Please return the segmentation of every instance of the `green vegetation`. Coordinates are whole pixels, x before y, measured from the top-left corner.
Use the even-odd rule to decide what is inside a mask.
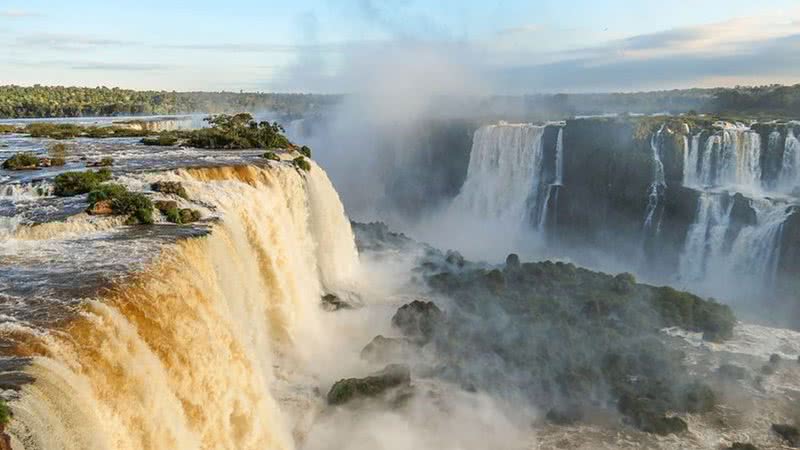
[[[282,160],[281,159],[275,152],[269,151],[267,152],[266,152],[262,155],[265,159],[279,162]]]
[[[131,129],[132,128],[111,126],[109,127],[87,126],[65,123],[54,123],[39,122],[29,124],[20,132],[28,134],[32,137],[42,138],[63,139],[69,139],[79,137],[102,138],[138,137],[148,135],[147,131]]]
[[[299,153],[307,158],[311,159],[311,149],[307,146],[303,145],[299,150]]]
[[[201,219],[202,217],[201,213],[196,210],[187,208],[179,209],[177,202],[170,200],[160,200],[153,203],[155,207],[166,217],[169,222],[177,224],[186,224],[195,222]]]
[[[0,124],[0,134],[9,134],[18,132],[18,128],[14,125],[10,125]]]
[[[63,197],[83,194],[88,193],[95,189],[102,183],[111,179],[111,171],[107,169],[100,169],[99,171],[71,172],[66,172],[55,177],[54,182],[54,195]]]
[[[150,146],[173,146],[177,144],[179,140],[177,133],[171,132],[163,132],[156,136],[150,136],[144,137],[141,141],[142,144]]]
[[[309,162],[303,156],[299,156],[299,157],[292,159],[292,163],[297,169],[302,170],[308,172],[311,170],[311,166]]]
[[[90,211],[100,202],[108,202],[112,214],[117,215],[128,215],[129,217],[126,223],[130,225],[139,224],[150,224],[154,223],[153,214],[154,210],[154,206],[152,202],[145,194],[130,192],[124,186],[117,184],[106,184],[97,187],[89,193],[88,198]]]
[[[158,192],[169,195],[176,195],[184,199],[188,199],[188,195],[184,187],[181,182],[161,181],[159,182],[151,183],[151,189],[156,192]]]
[[[210,127],[192,131],[188,136],[188,142],[192,147],[215,149],[244,149],[257,148],[261,149],[290,148],[292,143],[282,134],[284,130],[278,123],[260,122],[254,121],[251,115],[246,113],[239,113],[234,115],[219,115],[210,117],[204,120],[209,121]]]
[[[113,166],[114,162],[113,158],[109,157],[103,157],[99,162],[97,165],[100,167],[109,167]]]
[[[193,113],[228,113],[242,111],[272,111],[288,117],[296,117],[335,103],[341,97],[333,96],[302,94],[238,93],[220,92],[216,93],[194,92],[140,91],[104,87],[90,88],[51,86],[39,86],[25,87],[9,85],[0,87],[0,117],[11,118],[71,117]]]
[[[551,418],[575,417],[570,411],[559,410],[568,404],[581,411],[589,400],[610,394],[617,402],[617,409],[641,430],[659,434],[678,433],[686,430],[686,423],[667,414],[681,412],[702,413],[711,410],[718,400],[713,390],[691,375],[684,364],[683,354],[669,349],[658,329],[674,326],[703,333],[705,339],[718,341],[731,336],[735,319],[729,307],[669,288],[638,284],[631,274],[608,275],[561,263],[521,263],[512,256],[504,268],[487,269],[462,260],[456,254],[449,257],[433,252],[420,266],[433,290],[452,299],[454,305],[443,315],[433,306],[412,303],[401,308],[396,317],[407,316],[403,321],[392,321],[406,339],[419,343],[418,332],[425,331],[424,345],[430,345],[452,364],[440,374],[446,379],[490,391],[498,386],[514,385],[536,401],[538,407],[553,408]],[[489,377],[476,368],[494,367]]]
[[[12,415],[10,410],[5,400],[0,399],[0,428],[4,427],[10,420]]]
[[[327,397],[329,405],[340,405],[357,398],[362,397],[374,397],[383,393],[392,388],[410,385],[410,372],[407,366],[393,364],[388,366],[382,371],[367,377],[361,378],[350,378],[337,381],[331,388]]]
[[[6,170],[30,170],[38,168],[40,164],[40,161],[38,157],[32,153],[25,152],[21,153],[18,153],[10,157],[3,162],[2,168]]]

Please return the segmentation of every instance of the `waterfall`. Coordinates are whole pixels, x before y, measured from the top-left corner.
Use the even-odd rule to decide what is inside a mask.
[[[743,228],[734,241],[727,261],[729,265],[729,272],[733,275],[751,281],[751,287],[756,287],[756,293],[763,287],[772,285],[776,276],[780,253],[780,241],[784,224],[790,213],[786,204],[773,202],[766,199],[753,199],[750,204],[756,214],[756,224]]]
[[[182,182],[192,199],[215,209],[221,217],[207,236],[179,241],[163,249],[146,270],[114,285],[100,297],[83,301],[73,319],[50,332],[11,321],[3,324],[5,334],[12,333],[19,341],[14,354],[32,358],[27,371],[37,381],[23,387],[19,399],[9,402],[15,417],[7,428],[14,441],[27,449],[220,449],[293,449],[292,420],[278,404],[280,397],[299,395],[279,389],[295,367],[315,367],[320,358],[336,358],[336,349],[321,324],[320,294],[349,286],[359,267],[352,232],[338,197],[322,169],[315,165],[307,175],[287,166],[263,169],[252,166],[188,169],[168,174],[145,174]],[[297,400],[300,410],[313,410],[313,402]]]
[[[666,187],[664,167],[661,157],[661,138],[666,125],[665,123],[651,138],[650,147],[651,147],[653,162],[653,181],[650,186],[648,194],[648,200],[643,227],[645,231],[652,229],[653,225],[653,220],[658,208],[660,200]],[[660,228],[660,219],[655,228],[657,234]]]
[[[761,140],[759,135],[754,131],[741,127],[724,129],[715,133],[707,138],[701,152],[700,134],[693,137],[688,152],[684,152],[684,186],[699,187],[719,186],[728,187],[736,186],[758,191],[761,187],[762,170],[761,165]]]
[[[684,169],[683,176],[683,185],[688,187],[691,186],[698,186],[699,184],[697,169],[698,169],[700,154],[699,149],[701,132],[692,137],[690,144],[688,136],[684,136],[684,154],[683,165]]]
[[[714,260],[721,255],[730,223],[730,218],[733,205],[733,201],[728,201],[727,195],[703,192],[699,197],[695,220],[688,230],[683,250],[679,262],[679,276],[682,281],[693,281],[702,280],[706,273],[709,260]]]
[[[561,127],[558,132],[555,151],[555,173],[553,182],[548,186],[545,198],[543,202],[539,218],[539,229],[544,230],[547,225],[548,215],[550,209],[557,209],[558,195],[559,190],[563,183],[563,127]]]
[[[545,127],[526,124],[504,124],[483,126],[475,132],[466,179],[461,191],[453,201],[452,208],[469,216],[477,218],[484,218],[515,227],[521,226],[531,219],[531,211],[537,211],[540,186],[542,182],[542,139]]]
[[[782,191],[791,193],[800,183],[800,142],[796,137],[792,128],[789,128],[785,141],[781,168],[779,176],[779,185]]]

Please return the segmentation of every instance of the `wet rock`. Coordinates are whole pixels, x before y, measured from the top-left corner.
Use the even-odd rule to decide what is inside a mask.
[[[668,417],[662,412],[663,408],[655,401],[645,397],[638,397],[627,395],[623,395],[620,399],[618,405],[619,411],[628,417],[631,421],[633,425],[643,431],[660,435],[677,434],[688,430],[688,425],[684,420],[678,417]]]
[[[353,305],[341,299],[337,296],[333,294],[325,294],[321,300],[323,309],[330,312],[337,311],[343,309],[353,309]]]
[[[420,341],[427,342],[433,335],[437,327],[444,319],[444,313],[432,302],[425,302],[416,300],[399,308],[392,318],[392,324],[403,332],[404,336]]]
[[[796,427],[786,424],[773,424],[771,428],[778,435],[786,442],[792,447],[800,447],[800,430]]]
[[[389,338],[379,335],[363,348],[360,355],[362,359],[372,362],[389,361],[405,360],[412,356],[415,347],[410,340],[403,338]]]
[[[781,362],[781,358],[780,355],[776,354],[771,354],[769,358],[769,363],[775,365],[779,364]]]
[[[410,371],[408,366],[394,364],[388,366],[380,372],[364,378],[350,378],[337,381],[331,388],[327,397],[328,403],[332,405],[341,405],[357,398],[371,397],[375,397],[395,387],[410,386]]]
[[[101,200],[93,204],[87,211],[91,215],[110,215],[114,214],[111,200]]]

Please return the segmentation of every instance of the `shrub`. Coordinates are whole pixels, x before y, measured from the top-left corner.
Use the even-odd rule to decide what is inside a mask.
[[[173,146],[177,144],[178,140],[178,136],[172,133],[163,133],[157,136],[149,136],[142,139],[141,142],[142,144],[150,146]]]
[[[308,158],[311,158],[311,150],[307,145],[306,147],[305,145],[300,148],[299,153],[304,156]]]
[[[295,167],[301,170],[303,170],[307,172],[311,170],[311,166],[309,162],[303,156],[299,156],[299,157],[293,159],[292,162]]]
[[[181,182],[162,181],[160,182],[156,182],[151,184],[151,189],[156,192],[159,192],[165,194],[172,194],[188,200],[188,195],[186,191]]]
[[[88,193],[95,189],[101,183],[111,179],[111,172],[107,169],[102,169],[95,172],[90,171],[82,172],[66,172],[55,177],[54,182],[54,195],[63,197],[83,194]]]
[[[113,213],[119,215],[131,215],[126,222],[128,224],[150,224],[154,223],[153,212],[153,204],[151,200],[143,194],[126,191],[110,200]]]
[[[12,125],[8,125],[0,124],[0,134],[9,134],[18,132],[18,130],[16,126]]]
[[[279,162],[282,160],[281,159],[275,152],[269,151],[267,152],[266,152],[262,155],[265,159]]]
[[[88,194],[88,200],[90,207],[100,201],[111,200],[123,195],[128,192],[124,186],[119,184],[102,184]]]
[[[11,412],[7,405],[5,400],[0,398],[0,427],[7,425],[11,418]]]
[[[24,152],[22,153],[18,153],[5,160],[2,165],[2,168],[8,170],[17,170],[34,169],[39,166],[39,158],[32,153]]]
[[[82,127],[74,124],[57,124],[40,122],[28,124],[23,131],[33,137],[46,137],[56,139],[65,139],[77,137],[82,134]]]
[[[188,135],[189,145],[200,148],[220,149],[277,148],[288,148],[292,145],[283,134],[284,130],[277,122],[256,122],[249,113],[241,113],[233,115],[218,115],[209,117],[205,119],[211,127],[191,131]]]
[[[58,166],[58,167],[63,166],[67,163],[66,162],[65,158],[59,157],[55,157],[50,159],[50,165],[55,167]]]
[[[109,157],[103,157],[100,161],[98,165],[101,167],[109,167],[113,166],[114,161],[113,158]]]

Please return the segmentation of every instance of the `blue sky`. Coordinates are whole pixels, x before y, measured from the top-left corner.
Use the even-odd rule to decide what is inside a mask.
[[[177,90],[261,90],[342,92],[357,89],[364,72],[380,74],[376,67],[398,68],[419,63],[414,54],[425,53],[425,67],[415,68],[423,79],[427,69],[446,79],[450,76],[468,80],[483,91],[504,93],[564,91],[568,92],[653,89],[678,87],[800,82],[800,0],[673,0],[669,2],[644,0],[590,0],[466,1],[362,0],[273,2],[264,0],[188,1],[0,0],[0,83],[31,84],[98,85]]]

